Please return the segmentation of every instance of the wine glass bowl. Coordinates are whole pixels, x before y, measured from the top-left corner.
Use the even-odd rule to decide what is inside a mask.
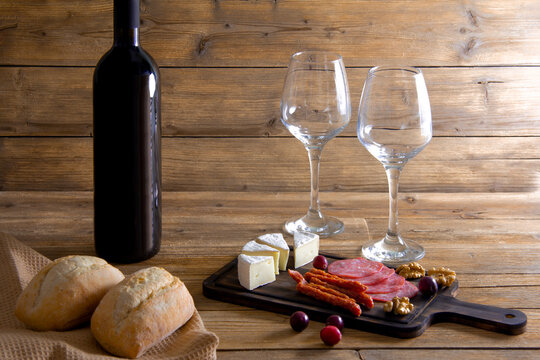
[[[318,192],[320,158],[323,147],[331,139],[341,132],[350,123],[351,109],[348,85],[343,61],[340,55],[323,52],[306,51],[294,54],[290,61],[283,89],[280,109],[282,122],[291,133],[304,144],[309,156],[311,172],[311,203],[308,211],[305,216],[287,221],[284,226],[285,231],[291,234],[298,231],[315,233],[322,237],[326,237],[342,232],[344,227],[342,222],[336,218],[325,216],[320,211]]]
[[[362,251],[365,257],[391,265],[397,265],[420,259],[426,254],[423,247],[411,240],[405,241],[400,235],[398,229],[398,217],[397,200],[399,177],[404,165],[426,147],[432,137],[432,123],[430,106],[427,90],[422,72],[418,69],[411,67],[376,67],[369,70],[364,86],[359,108],[357,134],[359,140],[373,156],[383,164],[387,175],[389,186],[389,221],[387,233],[383,239],[363,246]]]

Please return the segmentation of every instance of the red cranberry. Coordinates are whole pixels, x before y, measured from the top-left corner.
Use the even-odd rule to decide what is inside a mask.
[[[328,317],[326,321],[326,325],[331,325],[337,327],[340,331],[343,330],[344,326],[344,323],[342,318],[338,315],[332,315]]]
[[[327,345],[332,346],[340,342],[342,336],[340,331],[337,327],[330,325],[328,325],[321,330],[320,335],[322,341]]]
[[[302,331],[308,326],[309,322],[309,317],[305,313],[301,311],[297,311],[290,316],[290,324],[293,329],[298,332]]]
[[[315,257],[313,261],[313,267],[317,268],[318,269],[325,270],[328,266],[328,261],[325,256],[321,255],[319,255]]]

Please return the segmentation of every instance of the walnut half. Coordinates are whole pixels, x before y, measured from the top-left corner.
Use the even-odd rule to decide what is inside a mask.
[[[411,313],[414,307],[414,305],[410,303],[410,299],[408,297],[404,297],[400,298],[396,296],[393,300],[385,303],[383,308],[385,312],[392,312],[397,315],[405,315]]]
[[[456,278],[456,272],[448,268],[442,267],[438,267],[440,268],[432,268],[428,270],[428,275],[431,276],[437,281],[438,285],[443,286],[449,286],[453,283]]]
[[[425,274],[425,269],[419,263],[415,262],[410,262],[412,263],[402,265],[397,268],[396,271],[399,275],[407,279],[415,279],[423,277]]]

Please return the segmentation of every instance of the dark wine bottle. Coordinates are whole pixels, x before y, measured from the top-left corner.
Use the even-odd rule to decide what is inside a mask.
[[[158,67],[152,58],[139,46],[139,0],[114,0],[114,42],[112,47],[99,61],[94,72],[93,91],[94,195],[94,241],[97,255],[111,262],[129,263],[146,260],[159,252],[161,240],[161,131],[160,108],[160,81]]]

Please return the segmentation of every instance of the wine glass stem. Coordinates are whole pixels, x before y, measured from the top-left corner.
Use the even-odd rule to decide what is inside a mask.
[[[389,166],[385,168],[387,176],[389,188],[389,217],[388,228],[387,233],[385,237],[385,241],[387,244],[398,245],[405,245],[403,241],[399,235],[398,222],[398,195],[399,179],[401,172],[401,167],[391,167]]]
[[[307,216],[313,219],[322,219],[322,215],[320,211],[319,194],[319,178],[320,160],[323,146],[306,146],[306,149],[308,152],[310,162],[311,178],[311,198],[310,205]]]

